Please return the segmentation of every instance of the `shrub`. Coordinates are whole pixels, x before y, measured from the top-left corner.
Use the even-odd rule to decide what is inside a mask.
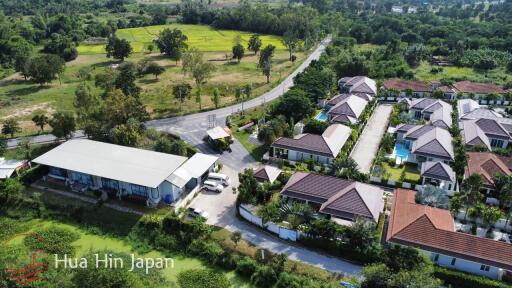
[[[264,265],[258,267],[255,272],[252,276],[251,278],[251,282],[257,287],[265,288],[272,287],[277,281],[277,276],[274,270],[268,266]]]
[[[186,270],[178,274],[178,283],[181,288],[227,288],[231,286],[229,281],[224,274],[210,270],[204,269],[193,269],[191,270]]]
[[[42,177],[48,173],[48,168],[45,166],[38,165],[26,170],[22,170],[21,174],[20,175],[20,179],[25,185],[29,185],[40,179]]]
[[[445,285],[450,285],[453,287],[478,288],[505,288],[510,286],[501,282],[482,276],[474,275],[463,272],[440,267],[435,267],[434,272],[434,276],[442,280]]]
[[[251,277],[254,273],[258,267],[258,263],[253,259],[250,257],[246,256],[242,258],[236,263],[236,272],[245,277]]]
[[[79,239],[79,234],[68,229],[63,228],[55,226],[50,226],[50,227],[38,230],[33,233],[37,237],[26,237],[24,240],[24,244],[33,250],[42,250],[49,254],[58,254],[62,255],[64,254],[73,255],[74,251],[74,247],[72,245],[73,242]]]

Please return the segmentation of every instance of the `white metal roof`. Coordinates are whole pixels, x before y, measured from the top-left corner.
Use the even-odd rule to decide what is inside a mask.
[[[158,187],[162,182],[187,160],[186,157],[122,146],[100,142],[84,139],[75,139],[66,142],[33,160],[36,163],[60,168],[97,176],[154,188]]]
[[[193,178],[198,178],[204,174],[218,159],[218,157],[204,154],[200,153],[196,153],[181,166],[180,169],[182,168],[186,170]]]
[[[11,159],[13,160],[7,160],[4,158],[0,158],[0,179],[5,179],[11,177],[11,176],[17,168],[23,165],[26,161],[27,160],[17,160]]]
[[[166,178],[167,181],[171,183],[175,186],[179,188],[183,188],[193,177],[189,174],[187,170],[182,167],[181,167],[177,169],[170,175],[170,176]]]
[[[207,133],[210,138],[214,140],[219,139],[225,138],[230,136],[224,129],[218,126],[206,131],[208,132]]]

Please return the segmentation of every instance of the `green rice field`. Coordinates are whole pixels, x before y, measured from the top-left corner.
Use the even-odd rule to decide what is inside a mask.
[[[121,29],[116,32],[118,37],[130,41],[134,52],[137,53],[146,52],[149,44],[157,37],[159,32],[166,28],[174,29],[175,28],[180,29],[188,38],[187,44],[191,47],[195,47],[202,51],[209,52],[231,51],[235,37],[240,35],[242,39],[242,44],[246,45],[249,38],[251,37],[252,33],[233,30],[218,30],[206,25],[172,24],[161,25],[133,28]],[[97,44],[89,45],[83,44],[78,47],[79,54],[101,54],[105,53],[105,44]],[[261,35],[260,37],[264,46],[271,44],[277,47],[277,49],[284,50],[285,48],[281,41],[280,37],[269,35]]]

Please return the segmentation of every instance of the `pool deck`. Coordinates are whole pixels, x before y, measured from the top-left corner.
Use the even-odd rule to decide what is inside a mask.
[[[381,140],[386,131],[392,110],[392,105],[386,104],[379,104],[375,109],[373,115],[369,120],[360,137],[353,149],[350,155],[358,165],[360,172],[365,173],[369,173],[374,159],[378,151]]]

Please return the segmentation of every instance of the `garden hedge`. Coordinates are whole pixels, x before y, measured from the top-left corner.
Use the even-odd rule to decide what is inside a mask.
[[[512,286],[502,282],[489,278],[482,276],[474,275],[467,273],[450,269],[439,267],[435,267],[434,276],[442,280],[445,285],[450,285],[453,287],[476,288],[508,288],[512,287]]]

